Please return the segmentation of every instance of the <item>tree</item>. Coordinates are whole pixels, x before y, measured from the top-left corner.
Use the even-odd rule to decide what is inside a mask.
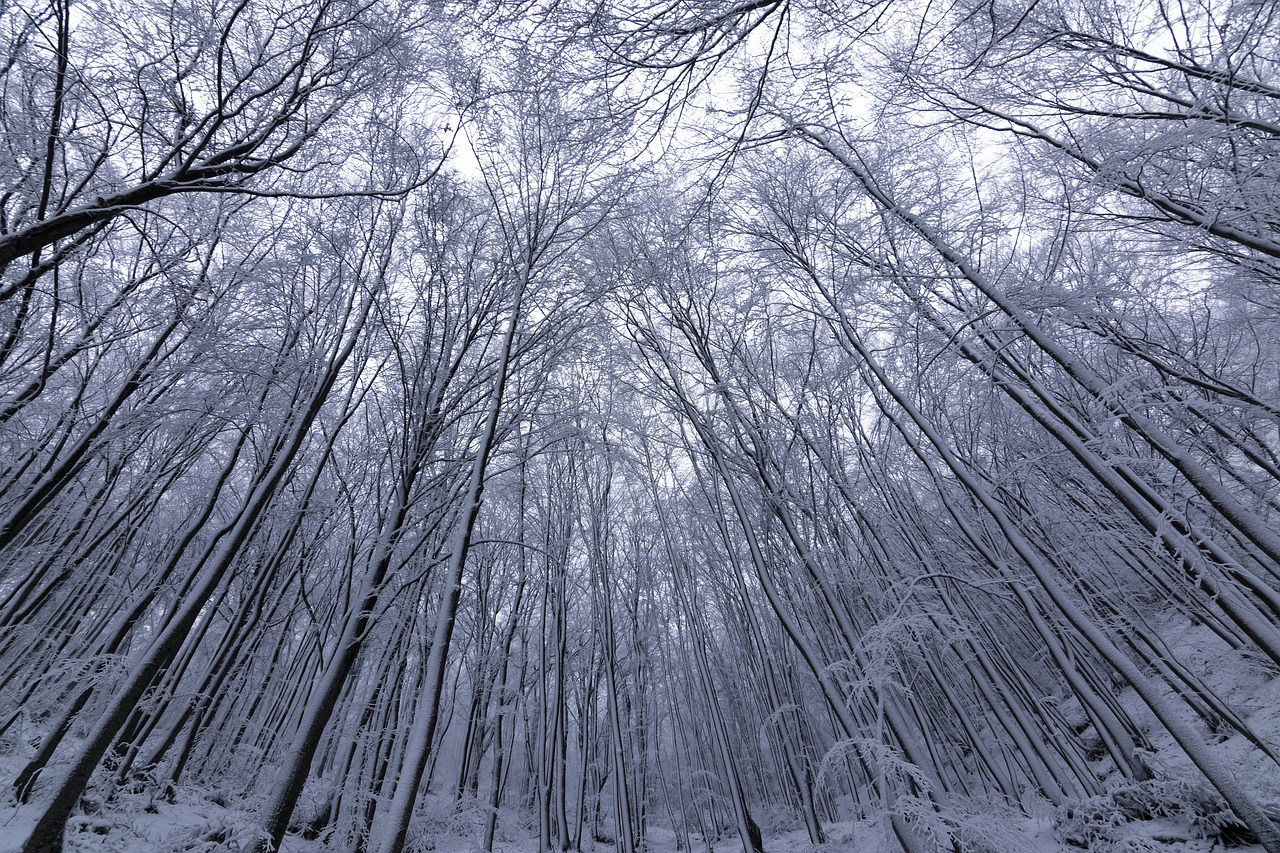
[[[6,65],[6,90],[11,100],[5,115],[7,137],[15,163],[6,183],[0,240],[0,268],[8,277],[0,301],[20,300],[8,333],[10,341],[23,331],[38,280],[71,251],[132,211],[180,192],[286,193],[306,190],[287,181],[302,151],[326,147],[321,134],[374,101],[406,48],[404,37],[413,20],[365,3],[322,2],[273,13],[239,2],[204,7],[189,4],[125,15],[91,6],[72,16],[71,4],[57,1],[46,11],[18,6],[9,8],[4,21],[11,38]],[[30,254],[31,260],[24,272],[10,270],[12,263]],[[286,183],[249,183],[258,176],[286,178]],[[393,191],[401,188],[374,186],[373,191]]]

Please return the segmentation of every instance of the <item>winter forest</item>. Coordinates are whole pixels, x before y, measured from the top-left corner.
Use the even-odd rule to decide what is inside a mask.
[[[852,853],[1280,851],[1280,7],[1267,0],[119,0],[11,0],[0,9],[0,850],[161,852]]]

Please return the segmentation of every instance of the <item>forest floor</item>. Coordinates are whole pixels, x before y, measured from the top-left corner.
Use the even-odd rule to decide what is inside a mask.
[[[142,804],[132,804],[123,798],[111,809],[95,816],[83,815],[74,818],[66,839],[68,853],[226,853],[245,848],[251,836],[252,813],[223,807],[206,799],[181,795],[175,804],[159,804],[153,814]],[[1225,849],[1211,840],[1197,837],[1184,822],[1166,820],[1140,821],[1126,826],[1122,844],[1091,845],[1086,848],[1066,844],[1055,837],[1052,813],[1037,819],[1001,819],[998,833],[1001,844],[988,848],[991,853],[1066,853],[1083,849],[1140,852],[1199,853]],[[858,821],[827,824],[828,843],[818,846],[810,844],[803,829],[765,835],[765,853],[878,853],[895,849],[880,822]],[[482,848],[474,835],[465,836],[442,827],[429,838],[419,836],[418,844],[406,850],[440,853],[480,853]],[[538,846],[536,832],[507,831],[494,844],[494,853],[536,853]],[[729,834],[713,842],[694,833],[686,853],[741,853],[743,848],[736,835]],[[7,823],[0,827],[0,851],[19,851],[31,822],[11,813]],[[685,853],[670,828],[653,826],[646,839],[645,853]],[[327,849],[322,843],[288,836],[281,853],[317,853]],[[603,853],[614,850],[614,844],[585,839],[583,853]],[[1231,847],[1237,853],[1264,853],[1259,845]]]
[[[1205,805],[1214,798],[1151,716],[1127,688],[1118,697],[1155,747],[1148,760],[1156,780],[1141,785],[1110,779],[1105,796],[1090,798],[1067,811],[1039,801],[1026,807],[1028,813],[985,811],[970,804],[951,814],[952,827],[960,827],[966,853],[1146,853],[1263,852],[1231,829],[1231,815]],[[229,853],[250,845],[256,824],[249,802],[235,803],[217,791],[179,786],[169,800],[157,796],[161,787],[144,779],[117,791],[108,803],[88,795],[67,830],[66,850],[88,853]],[[1243,709],[1248,724],[1263,742],[1280,749],[1280,680],[1262,666],[1243,668],[1219,650],[1219,643],[1206,628],[1166,624],[1160,631],[1172,654],[1233,708]],[[480,853],[484,819],[482,807],[457,809],[449,799],[432,795],[415,823],[407,852]],[[827,844],[812,846],[802,828],[789,828],[783,820],[765,827],[765,853],[874,853],[895,848],[881,820],[833,822],[826,825]],[[1238,734],[1223,736],[1215,748],[1264,807],[1280,815],[1280,768]],[[740,853],[742,844],[733,832],[713,841],[692,833],[687,847],[655,816],[646,838],[645,853]],[[38,785],[34,803],[18,807],[9,792],[0,795],[0,853],[19,850],[36,818],[42,786]],[[517,809],[502,810],[494,849],[499,853],[537,853],[537,832]],[[26,738],[0,753],[0,779],[13,779],[39,743],[39,732],[26,732]],[[282,853],[319,853],[328,849],[321,841],[288,836]],[[614,844],[585,839],[584,853],[613,850]],[[1073,709],[1065,702],[1060,709],[1070,717]]]

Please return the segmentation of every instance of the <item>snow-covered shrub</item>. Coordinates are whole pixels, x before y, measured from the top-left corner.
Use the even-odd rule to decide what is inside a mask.
[[[795,810],[779,804],[770,803],[760,805],[751,809],[751,815],[765,835],[776,835],[803,828],[803,821],[800,816]]]
[[[827,839],[827,848],[836,850],[853,847],[859,837],[854,822],[842,822],[829,825],[825,827]]]
[[[488,813],[487,807],[479,799],[466,797],[456,804],[451,797],[430,795],[418,807],[411,820],[405,849],[416,853],[435,850],[439,847],[446,849],[471,849],[466,845],[474,845],[482,837]]]
[[[463,797],[454,810],[450,820],[447,825],[451,832],[459,836],[478,839],[482,837],[487,821],[489,810],[487,804],[477,797]]]
[[[291,818],[289,830],[309,840],[317,838],[328,827],[333,817],[333,806],[337,793],[334,784],[327,780],[312,779],[308,779]]]
[[[233,842],[237,834],[237,829],[225,820],[211,820],[203,824],[185,831],[175,840],[180,846],[175,847],[175,853],[209,853],[220,848],[225,849],[229,842]]]
[[[1012,810],[995,803],[959,796],[943,797],[936,801],[923,797],[903,796],[896,803],[895,810],[913,830],[939,850],[958,850],[964,853],[1021,853],[1027,848],[1024,831],[1014,823]]]
[[[1100,795],[1064,805],[1059,810],[1055,824],[1054,837],[1062,843],[1085,850],[1101,850],[1117,839],[1117,830],[1133,819],[1110,795]]]
[[[945,820],[951,837],[963,853],[1022,853],[1026,848],[1026,839],[1023,831],[1015,822],[1013,812],[993,804],[971,801],[961,797],[945,806]]]
[[[241,820],[231,815],[217,815],[198,825],[186,828],[169,837],[166,842],[175,853],[222,853],[251,849],[263,836],[261,829],[250,822]]]
[[[1209,839],[1227,844],[1253,841],[1249,832],[1218,794],[1204,782],[1182,778],[1114,782],[1105,794],[1065,805],[1058,810],[1054,834],[1064,844],[1098,853],[1141,853],[1162,849],[1167,841],[1179,837]]]

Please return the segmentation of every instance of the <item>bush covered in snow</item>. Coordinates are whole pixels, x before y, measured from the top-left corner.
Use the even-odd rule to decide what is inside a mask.
[[[1200,839],[1225,846],[1236,846],[1257,841],[1218,794],[1202,781],[1179,778],[1114,782],[1105,794],[1066,804],[1058,810],[1054,835],[1063,844],[1097,853],[1136,853],[1165,849],[1171,843]]]

